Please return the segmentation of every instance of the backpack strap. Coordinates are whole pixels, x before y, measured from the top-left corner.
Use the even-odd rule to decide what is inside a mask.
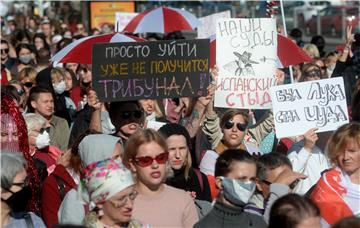
[[[27,228],[34,228],[34,226],[30,213],[25,213],[23,216],[23,217],[25,220]]]
[[[198,178],[201,190],[202,192],[204,187],[203,181],[203,178],[201,172],[197,169],[193,169],[196,174]]]
[[[54,176],[56,181],[58,185],[58,188],[60,196],[61,202],[65,196],[65,185],[62,179],[59,177],[55,175]]]

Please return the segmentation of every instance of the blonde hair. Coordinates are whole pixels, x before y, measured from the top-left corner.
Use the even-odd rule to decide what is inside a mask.
[[[31,82],[35,84],[36,82],[37,70],[36,72],[35,68],[31,67],[26,67],[22,69],[18,74],[18,81],[21,81],[25,79],[26,78],[28,78],[30,81]]]
[[[52,69],[50,74],[51,76],[52,83],[55,79],[60,80],[61,77],[64,81],[66,75],[65,72],[66,71],[62,68],[56,67]]]
[[[319,58],[320,56],[319,50],[318,49],[316,45],[312,44],[305,44],[303,48],[310,57],[315,58]]]
[[[130,160],[135,158],[138,152],[138,148],[142,145],[147,144],[151,142],[155,142],[156,143],[162,148],[166,151],[168,150],[166,142],[162,136],[157,132],[155,130],[149,129],[145,129],[139,131],[131,136],[128,140],[125,147],[124,151],[124,155],[123,162],[125,166],[130,167],[129,162]]]
[[[337,160],[340,155],[344,154],[345,150],[349,142],[355,142],[359,147],[360,145],[360,123],[352,122],[348,124],[346,124],[337,129],[331,137],[328,144],[328,156],[330,160],[334,165],[339,166],[338,162]]]

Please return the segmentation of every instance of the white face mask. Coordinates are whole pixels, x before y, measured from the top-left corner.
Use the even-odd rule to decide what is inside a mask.
[[[253,194],[255,190],[256,185],[252,182],[244,182],[240,180],[225,178],[227,177],[221,177],[222,179],[223,190],[224,196],[227,200],[236,205],[241,206],[246,205]]]
[[[61,94],[65,91],[66,87],[65,81],[61,81],[60,83],[54,85],[53,83],[54,90],[56,94]]]
[[[46,148],[45,147],[50,145],[50,139],[49,135],[47,131],[43,131],[45,132],[39,134],[36,139],[36,146],[39,150],[40,149]]]

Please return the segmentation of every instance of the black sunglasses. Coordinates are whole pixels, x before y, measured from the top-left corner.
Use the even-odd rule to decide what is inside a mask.
[[[9,49],[8,48],[6,49],[1,49],[1,52],[3,52],[7,54],[9,53]]]
[[[30,88],[34,85],[33,84],[32,82],[27,82],[23,83],[24,86],[28,88]]]
[[[247,124],[240,123],[236,123],[236,125],[237,129],[241,131],[245,131],[247,127]],[[224,125],[224,128],[227,129],[232,129],[235,123],[229,120],[227,120]]]
[[[46,127],[48,128],[41,128],[39,132],[42,134],[45,130],[48,134],[50,131],[50,127]]]
[[[311,70],[313,71],[305,72],[305,76],[308,77],[317,77],[321,78],[321,71],[317,70]]]
[[[132,117],[136,119],[141,119],[141,118],[143,115],[142,111],[138,110],[134,111],[125,111],[121,113],[121,118],[125,120],[132,118]]]

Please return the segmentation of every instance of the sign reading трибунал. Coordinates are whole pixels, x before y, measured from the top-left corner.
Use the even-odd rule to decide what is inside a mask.
[[[275,123],[276,134],[277,138],[281,138],[293,136],[302,135],[311,128],[319,128],[318,132],[322,132],[335,130],[340,126],[349,122],[345,91],[343,79],[342,77],[335,77],[337,78],[326,79],[272,87],[270,91],[273,107],[273,111]]]
[[[210,82],[209,65],[209,39],[202,39],[200,40],[156,41],[150,42],[105,43],[98,43],[93,45],[93,60],[92,64],[93,76],[93,86],[98,96],[101,101],[115,101],[145,99],[189,97],[197,97],[207,95],[207,88]]]

